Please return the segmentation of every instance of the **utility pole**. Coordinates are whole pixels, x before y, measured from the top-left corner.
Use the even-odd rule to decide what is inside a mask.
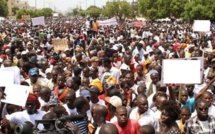
[[[35,0],[35,11],[37,8],[37,0]]]
[[[43,0],[43,8],[45,8],[45,0]]]

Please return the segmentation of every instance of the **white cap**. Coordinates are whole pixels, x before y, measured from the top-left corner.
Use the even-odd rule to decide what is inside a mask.
[[[122,64],[120,67],[121,70],[126,70],[130,71],[129,65],[128,67],[126,64]]]
[[[111,97],[106,97],[105,100],[109,103],[115,107],[123,106],[122,105],[122,100],[117,96],[113,96]]]
[[[45,74],[51,73],[52,69],[51,68],[47,68],[45,71]]]

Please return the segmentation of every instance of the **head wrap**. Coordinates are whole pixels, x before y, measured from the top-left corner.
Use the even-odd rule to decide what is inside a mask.
[[[98,79],[94,79],[96,80],[92,80],[90,84],[90,86],[94,86],[94,87],[98,88],[100,93],[103,91],[102,84],[102,82]]]
[[[109,88],[115,85],[116,85],[117,81],[116,80],[113,76],[109,76],[106,80],[106,84],[107,83]]]
[[[37,96],[34,94],[30,93],[27,99],[27,102],[35,102],[36,104],[36,109],[39,109],[40,107],[40,103]]]

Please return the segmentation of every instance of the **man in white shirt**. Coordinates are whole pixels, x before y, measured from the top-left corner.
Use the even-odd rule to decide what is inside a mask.
[[[6,116],[2,121],[2,127],[6,127],[10,122],[13,123],[18,124],[22,124],[28,122],[29,124],[29,122],[33,125],[34,125],[36,120],[41,120],[42,118],[46,113],[47,112],[38,110],[40,108],[40,104],[36,95],[34,94],[29,94],[29,96],[28,96],[25,108],[25,110],[23,111],[16,112],[12,114],[8,115],[6,115]],[[38,127],[39,130],[43,130],[43,125],[41,124],[39,124]]]
[[[70,115],[73,113],[77,112],[76,107],[75,109],[74,103],[76,98],[76,94],[74,90],[70,90],[65,97],[65,102],[66,102],[63,106],[66,110],[69,116]]]
[[[138,43],[136,48],[133,50],[132,55],[133,57],[137,55],[138,53],[140,56],[140,61],[143,61],[141,62],[145,61],[145,57],[144,56],[145,50],[143,48],[143,44],[142,43]]]
[[[90,100],[89,104],[90,106],[90,110],[87,111],[88,120],[91,120],[92,118],[91,111],[94,104],[98,104],[101,105],[106,106],[105,103],[105,101],[98,98],[98,97],[100,93],[99,89],[95,87],[93,87],[89,89],[91,97]]]
[[[95,131],[94,129],[95,133],[95,134],[99,134],[100,128],[101,130],[102,125],[106,123],[106,117],[108,114],[108,110],[105,106],[99,105],[95,108],[95,110],[93,116],[94,121],[96,124],[97,126]]]
[[[134,119],[134,120],[138,121],[138,122],[141,126],[146,125],[152,125],[156,131],[159,131],[159,125],[158,120],[155,116],[155,113],[149,109],[148,108],[148,104],[147,97],[144,95],[138,95],[137,98],[137,107],[132,110],[129,117],[130,119]]]
[[[116,108],[120,106],[122,106],[122,99],[117,96],[113,95],[115,96],[109,97],[107,97],[105,98],[106,102],[110,103],[108,105],[109,111],[110,109],[111,117],[110,122],[113,123],[117,121],[117,117],[115,116]]]
[[[33,93],[33,87],[35,84],[39,84],[37,85],[48,87],[48,80],[44,78],[40,78],[39,75],[39,70],[37,68],[33,68],[29,70],[29,74],[30,78],[25,80],[30,86],[30,93]]]
[[[120,72],[120,70],[118,68],[111,66],[111,62],[110,58],[106,57],[103,59],[103,64],[105,69],[106,68],[108,73],[109,71],[111,75],[116,79],[117,83],[119,82]]]
[[[48,105],[49,99],[50,101],[51,94],[51,90],[47,87],[41,87],[40,92],[39,90],[39,95],[40,97],[38,99],[40,103],[41,107],[40,105],[40,109],[44,111],[48,111],[49,110]]]

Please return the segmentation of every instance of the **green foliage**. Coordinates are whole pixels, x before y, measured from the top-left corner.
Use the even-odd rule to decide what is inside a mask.
[[[87,13],[85,14],[90,16],[93,17],[99,17],[101,15],[102,9],[98,7],[94,6],[90,6],[89,9],[88,7],[85,13]]]
[[[74,8],[72,11],[72,15],[74,15],[75,16],[79,14],[79,8]]]
[[[16,12],[17,11],[20,9],[16,6],[12,8],[12,11],[15,16]]]
[[[8,9],[6,0],[0,0],[0,16],[5,17],[8,15]]]
[[[131,6],[127,1],[123,0],[114,0],[111,2],[107,3],[103,10],[103,15],[106,16],[110,17],[117,16],[120,18],[124,17],[128,17],[132,15],[132,10]]]
[[[77,16],[78,15],[83,16],[87,16],[88,15],[92,17],[99,17],[101,15],[102,9],[98,7],[94,6],[90,6],[90,7],[85,10],[84,10],[77,8],[72,9],[72,11],[67,12],[67,15],[70,16]]]
[[[183,19],[186,20],[193,21],[191,20],[200,19],[207,19],[211,20],[215,19],[214,16],[215,18],[215,1],[213,0],[192,0],[191,2],[186,5],[184,9],[185,9],[184,13],[182,15]]]
[[[80,12],[80,16],[84,17],[87,16],[87,11],[85,10],[81,10]]]
[[[44,16],[45,17],[50,17],[54,14],[53,13],[52,9],[48,8],[42,8],[44,9],[35,10],[31,10],[21,9],[16,12],[16,17],[17,19],[21,19],[22,15],[29,15],[33,18],[34,17]]]
[[[210,19],[210,20],[214,19],[215,15],[215,0],[170,0],[139,0],[138,5],[138,9],[139,13],[150,19],[154,20],[157,19],[164,18],[168,17],[172,19],[175,18],[181,18],[181,16],[184,20],[188,20],[191,21],[197,19]]]

